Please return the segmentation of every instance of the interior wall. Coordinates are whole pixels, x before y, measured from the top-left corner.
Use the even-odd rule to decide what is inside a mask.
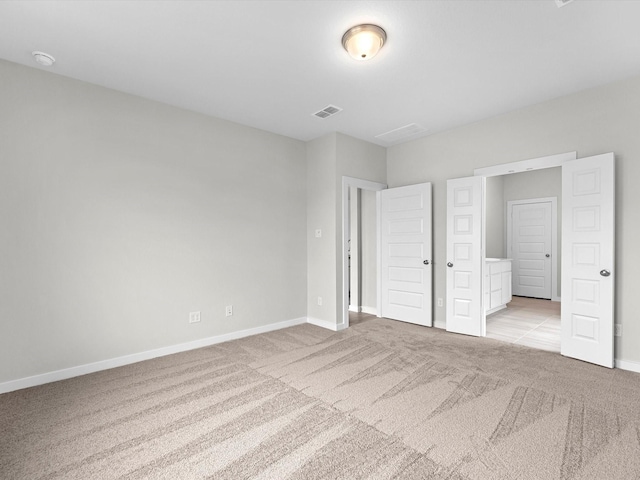
[[[486,258],[505,258],[506,245],[505,244],[505,212],[504,189],[504,176],[496,176],[486,178]]]
[[[505,207],[508,201],[532,199],[550,197],[556,197],[557,201],[557,239],[558,245],[556,258],[554,259],[556,264],[556,285],[558,285],[558,295],[561,295],[561,243],[562,237],[561,233],[562,229],[562,174],[561,167],[550,168],[506,175],[499,177],[504,179],[503,187],[504,191],[503,195]],[[507,257],[509,254],[506,250],[507,244],[505,239],[505,250]],[[505,238],[508,233],[506,230],[507,225],[505,223]]]
[[[336,240],[336,180],[336,134],[332,133],[307,142],[306,147],[307,177],[306,181],[307,193],[307,315],[312,321],[335,325],[336,321],[336,280],[335,259],[338,255]],[[315,237],[316,230],[321,230],[321,237]],[[317,297],[322,299],[321,306]]]
[[[636,206],[640,204],[640,191],[635,184],[640,175],[640,137],[637,133],[637,127],[640,123],[640,76],[588,90],[448,131],[390,147],[388,151],[388,185],[392,187],[429,181],[434,183],[434,297],[446,299],[446,179],[471,176],[475,168],[483,167],[577,150],[579,158],[614,151],[616,158],[616,264],[614,268],[616,284],[616,323],[622,324],[624,334],[616,339],[616,357],[622,361],[640,363],[640,323],[636,304],[632,301],[640,287],[639,277],[634,274],[634,266],[640,264],[640,250],[636,246],[640,231]],[[445,323],[445,307],[435,307],[436,325],[442,327]]]
[[[338,254],[334,258],[336,285],[337,308],[334,313],[334,319],[339,325],[342,321],[343,295],[342,270],[342,212],[342,177],[346,176],[381,183],[386,183],[387,168],[386,163],[386,148],[342,134],[336,133],[336,165],[335,188],[336,193],[335,202],[335,222],[336,228],[335,247]]]
[[[331,133],[307,143],[308,265],[308,279],[307,312],[311,321],[329,328],[345,328],[342,324],[343,306],[342,251],[342,177],[346,176],[375,182],[386,183],[386,149],[376,145],[338,133]],[[315,238],[313,230],[322,228],[322,238]],[[318,296],[322,296],[322,305],[318,305]]]
[[[7,381],[306,316],[306,174],[305,143],[0,60],[0,320],[0,383]],[[201,311],[200,323],[187,323],[191,311]],[[225,317],[225,305],[234,306],[233,317]]]

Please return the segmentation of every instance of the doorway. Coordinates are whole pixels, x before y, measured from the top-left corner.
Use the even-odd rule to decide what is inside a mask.
[[[365,313],[432,327],[432,260],[431,183],[426,183],[388,189],[386,185],[345,176],[342,180],[342,320],[336,327],[339,331],[350,326],[350,309],[357,313]],[[374,241],[368,242],[370,248],[362,248],[362,242],[350,238],[359,236],[352,233],[352,227],[357,227],[357,219],[353,222],[353,203],[358,202],[363,205],[362,198],[368,196],[368,192],[375,192],[375,260],[368,260],[375,272],[375,311],[366,302],[356,300],[358,295],[362,300],[362,268],[358,266],[357,276],[359,285],[351,286],[350,265],[356,263],[363,264],[368,249],[370,259]],[[365,207],[366,212],[374,209]]]
[[[487,309],[486,326],[486,335],[491,338],[556,352],[560,352],[560,296],[558,290],[558,272],[560,263],[557,233],[562,220],[558,216],[558,200],[562,195],[562,179],[561,166],[544,169],[507,174],[486,178],[486,232],[485,239],[487,261],[507,258],[511,274],[502,273],[508,276],[511,289],[507,297],[509,301],[497,311]],[[494,269],[496,263],[487,263],[487,269]]]
[[[357,245],[353,245],[360,250],[350,249],[352,207],[350,198],[352,189],[360,192],[356,198],[362,198],[363,192],[375,193],[387,188],[386,184],[379,183],[351,177],[342,176],[342,238],[341,247],[342,269],[342,295],[341,304],[342,314],[336,326],[338,331],[349,327],[351,278],[350,273],[350,255],[357,251],[362,258],[362,249]],[[379,306],[378,289],[380,273],[378,268],[379,246],[375,244],[375,257],[373,263],[375,270],[375,313],[379,312]],[[376,196],[375,205],[375,224],[376,232],[374,239],[379,238],[379,226],[377,221],[379,209],[379,203]],[[361,283],[358,279],[357,295],[361,297]],[[365,193],[366,197],[370,193]]]
[[[377,315],[377,244],[376,240],[377,222],[376,193],[370,190],[366,190],[352,186],[349,190],[349,232],[348,249],[349,291],[348,295],[350,319],[359,318],[356,314],[362,313],[372,315]]]
[[[615,171],[615,158],[613,153],[609,153],[577,159],[576,152],[568,153],[474,170],[474,177],[452,179],[447,181],[447,268],[447,330],[470,335],[485,335],[486,320],[485,295],[476,295],[484,286],[485,259],[488,255],[487,235],[491,232],[484,226],[489,224],[486,214],[490,202],[485,197],[487,180],[492,177],[519,172],[538,170],[561,166],[561,197],[564,220],[562,224],[562,281],[558,283],[558,296],[562,282],[565,287],[561,309],[561,351],[562,355],[611,368],[614,364],[613,338],[615,281],[612,271],[614,265]],[[465,255],[466,262],[457,261],[454,254],[458,245],[468,245],[467,252],[475,245],[479,245],[478,255]],[[449,312],[459,303],[460,321]],[[456,282],[467,289],[452,289]],[[450,235],[450,224],[458,236]],[[479,195],[480,201],[469,201]],[[479,228],[470,228],[477,222]],[[456,196],[460,191],[467,194]],[[491,289],[490,298],[495,294]],[[448,200],[453,196],[454,202]]]

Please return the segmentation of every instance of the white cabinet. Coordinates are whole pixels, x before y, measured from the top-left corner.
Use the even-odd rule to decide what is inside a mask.
[[[499,259],[487,258],[485,266],[484,289],[485,310],[487,314],[506,308],[506,304],[510,302],[512,298],[511,291],[511,259]]]

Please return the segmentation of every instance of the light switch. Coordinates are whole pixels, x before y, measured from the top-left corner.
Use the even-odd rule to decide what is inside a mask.
[[[322,236],[322,232],[321,229],[316,229],[315,232],[315,236],[316,238],[320,238]]]

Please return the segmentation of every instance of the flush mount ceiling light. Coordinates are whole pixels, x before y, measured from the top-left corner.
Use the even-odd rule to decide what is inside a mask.
[[[359,60],[367,60],[375,56],[385,43],[387,38],[386,33],[381,27],[370,24],[356,25],[350,29],[343,35],[342,42],[343,46],[352,58]]]
[[[32,55],[37,63],[43,66],[49,67],[53,65],[55,61],[54,57],[46,53],[38,51],[34,51],[33,50]]]

